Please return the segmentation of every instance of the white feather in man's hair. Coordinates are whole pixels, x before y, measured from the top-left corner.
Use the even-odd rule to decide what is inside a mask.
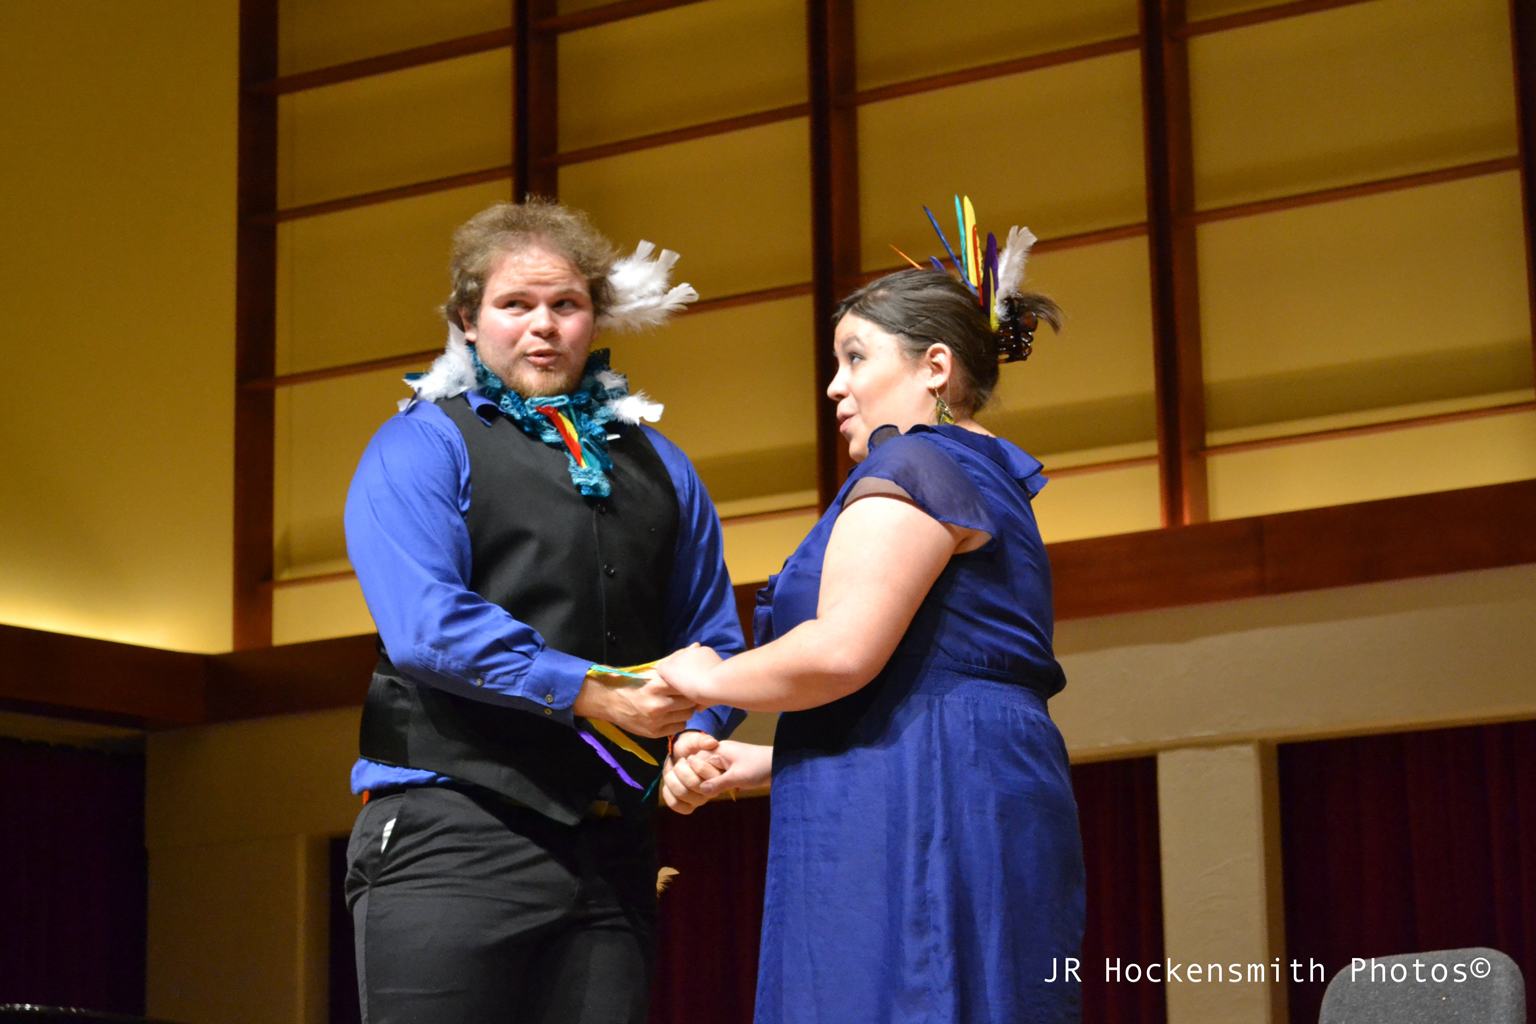
[[[656,247],[652,242],[642,240],[633,254],[615,261],[607,275],[612,301],[598,321],[599,327],[617,332],[636,331],[658,326],[674,312],[682,310],[689,303],[697,300],[698,294],[687,282],[669,288],[670,271],[680,257],[678,253],[663,249],[654,260],[649,258]]]

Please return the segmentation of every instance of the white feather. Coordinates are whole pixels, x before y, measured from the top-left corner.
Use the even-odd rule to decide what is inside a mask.
[[[999,257],[997,289],[993,309],[1001,316],[1006,298],[1020,293],[1029,254],[1037,239],[1027,227],[1014,226],[1010,229],[1006,245]]]
[[[643,391],[625,397],[612,405],[616,417],[619,421],[635,425],[639,424],[642,420],[652,423],[658,422],[663,414],[664,408],[663,404],[653,401]]]
[[[686,283],[669,288],[670,274],[680,255],[670,250],[662,250],[654,260],[649,258],[656,246],[642,239],[633,254],[615,261],[608,273],[607,280],[612,292],[612,302],[598,322],[603,329],[620,332],[637,331],[663,324],[671,313],[681,310],[690,302],[697,300],[697,292]]]
[[[417,380],[405,382],[414,390],[413,396],[397,403],[402,411],[416,401],[435,401],[456,396],[473,388],[476,383],[475,371],[465,335],[457,325],[450,325],[445,351],[435,359],[427,374]]]

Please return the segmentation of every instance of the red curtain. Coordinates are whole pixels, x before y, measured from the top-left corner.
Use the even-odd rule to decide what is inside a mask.
[[[767,858],[769,799],[759,797],[710,802],[687,817],[662,810],[656,814],[660,864],[680,871],[660,900],[658,967],[653,992],[649,1024],[748,1024],[752,1021]]]
[[[710,803],[690,816],[658,814],[660,862],[681,872],[661,899],[660,946],[650,1024],[685,1024],[705,1020],[728,1024],[751,1024],[768,838],[769,798]],[[1155,760],[1145,758],[1076,766],[1072,771],[1082,824],[1088,882],[1087,925],[1083,950],[1084,1020],[1104,1024],[1160,1024],[1166,1019],[1163,986],[1147,983],[1105,984],[1103,966],[1105,956],[1143,964],[1163,959]]]
[[[1283,745],[1279,748],[1288,960],[1323,963],[1328,979],[1353,958],[1476,946],[1498,948],[1519,963],[1530,987],[1536,963],[1536,721]],[[1290,1014],[1293,1024],[1316,1022],[1325,982],[1291,983]]]
[[[1105,980],[1105,960],[1144,965],[1164,960],[1163,948],[1156,763],[1153,757],[1075,765],[1072,771],[1083,839],[1087,885],[1087,916],[1083,949],[1083,1021],[1098,1024],[1161,1024],[1167,1019],[1163,984]]]
[[[144,772],[142,756],[84,750],[0,738],[0,954],[0,1003],[25,1002],[142,1015],[145,995],[147,907],[147,859],[144,846]]]

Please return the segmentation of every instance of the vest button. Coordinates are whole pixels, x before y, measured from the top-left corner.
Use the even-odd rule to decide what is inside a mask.
[[[606,515],[608,511],[607,503],[604,501],[599,501],[596,505],[596,512],[601,515]]]
[[[611,578],[616,575],[616,570],[614,566],[610,565],[603,566],[603,571],[605,575]]]
[[[606,640],[610,643],[616,643],[619,639],[616,633],[612,631],[606,632]]]
[[[546,715],[552,715],[552,712],[553,713],[551,708],[546,708],[545,711]]]

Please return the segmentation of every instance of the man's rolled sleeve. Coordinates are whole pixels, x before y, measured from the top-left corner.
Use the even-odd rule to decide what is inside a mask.
[[[434,404],[419,403],[384,423],[365,450],[348,494],[345,517],[348,552],[386,650],[397,668],[411,678],[468,698],[516,708],[574,725],[571,710],[591,663],[548,647],[536,631],[468,588],[472,552],[466,522],[470,484],[467,451],[457,427]]]

